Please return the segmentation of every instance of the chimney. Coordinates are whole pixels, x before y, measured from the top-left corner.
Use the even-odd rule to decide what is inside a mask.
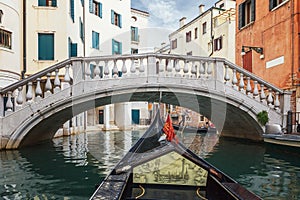
[[[204,9],[205,5],[201,4],[200,6],[199,4],[199,14],[202,15],[200,14],[204,13]]]
[[[183,27],[185,24],[186,17],[182,17],[179,21],[179,28]]]

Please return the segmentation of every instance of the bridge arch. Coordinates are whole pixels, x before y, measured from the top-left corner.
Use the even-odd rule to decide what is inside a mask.
[[[279,95],[285,96],[284,92],[245,71],[222,59],[215,59],[188,57],[182,57],[148,54],[141,57],[116,57],[82,58],[67,60],[14,85],[3,89],[1,94],[7,94],[9,100],[16,93],[15,100],[22,105],[16,111],[8,110],[2,120],[2,137],[8,138],[4,148],[13,149],[32,144],[41,140],[52,138],[54,133],[62,124],[73,116],[89,109],[108,104],[132,101],[160,102],[160,93],[162,93],[161,102],[185,107],[200,113],[211,119],[222,133],[222,135],[260,140],[264,129],[257,121],[256,114],[263,110],[267,110],[270,118],[271,123],[283,124],[283,116],[281,112],[286,109],[279,101]],[[39,81],[41,76],[47,75],[47,81],[43,98],[39,96],[38,85],[33,89],[32,81]],[[99,70],[94,69],[94,76],[91,76],[90,63],[96,63],[96,66],[100,66],[100,61],[104,63],[104,73],[100,77]],[[165,66],[161,67],[162,59],[168,60],[176,65],[180,65],[177,60],[183,60],[183,66],[176,67]],[[62,88],[62,83],[58,79],[58,69],[64,69],[65,73],[64,81],[67,86]],[[22,87],[27,85],[26,102],[21,101]],[[264,86],[268,86],[269,90],[267,101],[263,96]],[[56,72],[55,79],[52,83],[49,78],[51,70]],[[123,77],[117,77],[115,72],[122,68]],[[28,93],[35,89],[34,98],[28,98]],[[131,60],[130,75],[127,71],[126,65]],[[243,82],[243,75],[247,75],[247,88]],[[109,68],[107,64],[111,59],[114,64]],[[260,82],[260,94],[257,94],[257,86]],[[236,82],[237,74],[241,77],[240,81]],[[139,65],[135,66],[135,60],[139,60]],[[159,60],[159,69],[155,66]],[[46,91],[53,85],[54,89]],[[117,64],[121,59],[121,67]],[[71,67],[71,77],[68,71]],[[108,72],[113,71],[113,76]],[[8,131],[3,135],[3,130]],[[231,74],[228,66],[231,66]]]

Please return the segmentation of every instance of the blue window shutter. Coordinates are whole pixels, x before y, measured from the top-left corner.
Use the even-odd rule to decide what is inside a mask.
[[[99,33],[96,33],[96,48],[99,49],[100,48],[99,43],[100,45],[99,40]]]
[[[111,10],[111,24],[114,24],[115,22],[114,16],[114,12],[115,11]]]
[[[122,17],[119,13],[118,17],[119,25],[120,28],[122,28]]]
[[[102,18],[102,3],[99,2],[99,17]]]
[[[251,0],[251,22],[255,21],[256,8],[255,1],[256,0]]]
[[[138,41],[138,27],[135,27],[135,33],[134,38],[135,36],[135,41]]]
[[[47,34],[39,33],[38,36],[38,59],[41,60],[54,60],[54,34]]]
[[[71,57],[77,57],[77,43],[71,43]]]
[[[52,6],[55,7],[57,6],[57,1],[56,0],[52,0]]]
[[[39,0],[38,2],[38,6],[46,6],[46,0]]]
[[[92,48],[95,48],[96,44],[95,46],[95,40],[96,40],[95,36],[95,32],[93,30],[92,32]]]
[[[70,13],[73,23],[75,19],[74,14],[74,0],[70,0]]]
[[[120,41],[119,46],[119,54],[122,54],[122,43]]]
[[[93,13],[93,0],[89,0],[89,12],[92,13]]]
[[[112,54],[113,56],[115,51],[114,46],[115,48],[115,42],[113,38],[112,40]]]
[[[72,49],[71,44],[72,44],[71,41],[70,37],[68,37],[68,46],[69,58],[70,58],[72,53],[71,52],[71,47]]]
[[[84,0],[81,0],[81,3],[83,7],[84,5]]]

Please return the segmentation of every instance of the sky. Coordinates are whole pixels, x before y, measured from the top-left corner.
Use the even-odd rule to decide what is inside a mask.
[[[205,10],[209,9],[214,5],[217,0],[131,0],[131,7],[141,10],[149,12],[150,16],[149,21],[149,27],[164,28],[174,30],[178,29],[179,25],[179,21],[182,17],[186,17],[186,23],[198,16],[199,10],[198,6],[201,4],[205,5]]]

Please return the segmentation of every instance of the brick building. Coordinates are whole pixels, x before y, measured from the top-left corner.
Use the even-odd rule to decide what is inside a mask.
[[[236,61],[237,65],[241,66],[269,82],[283,89],[289,89],[293,91],[297,91],[297,87],[300,82],[300,28],[300,0],[268,0],[264,1],[254,0],[236,0],[237,11],[236,30]],[[296,92],[295,95],[300,98],[300,92]]]

